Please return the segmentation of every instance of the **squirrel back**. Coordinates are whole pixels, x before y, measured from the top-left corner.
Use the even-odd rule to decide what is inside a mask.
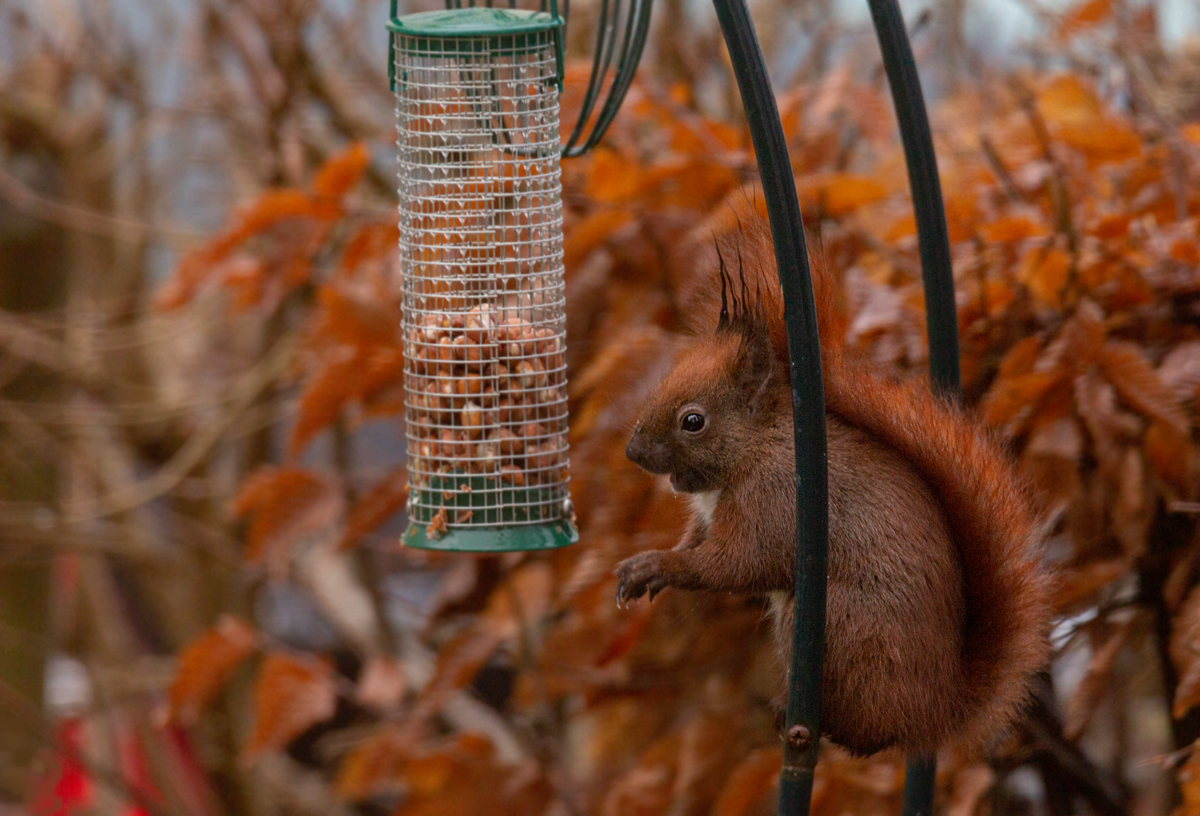
[[[814,264],[814,291],[822,340],[822,361],[831,461],[831,597],[827,611],[826,728],[833,739],[862,754],[893,745],[910,750],[931,750],[949,743],[972,752],[980,750],[1010,724],[1027,695],[1031,676],[1043,667],[1048,653],[1049,581],[1039,559],[1039,533],[1031,508],[1004,456],[984,431],[924,387],[878,380],[844,350],[845,325],[828,269]],[[704,490],[707,518],[698,519],[675,551],[637,555],[618,568],[626,598],[637,597],[637,580],[652,594],[664,587],[785,592],[791,586],[790,535],[761,525],[738,546],[752,550],[746,557],[771,562],[752,575],[726,557],[729,541],[698,567],[704,537],[736,536],[720,527],[722,514],[739,517],[734,526],[743,528],[772,513],[794,522],[794,514],[696,481],[692,494]],[[711,252],[721,274],[698,292],[690,309],[702,326],[729,324],[729,298],[744,322],[743,333],[755,330],[766,335],[773,360],[774,416],[751,433],[790,449],[790,391],[786,328],[769,231],[763,221],[752,219]],[[859,724],[850,708],[895,705],[904,701],[866,701],[850,690],[852,667],[878,666],[862,651],[864,642],[909,636],[913,642],[879,644],[881,651],[895,650],[901,670],[923,662],[907,678],[880,689],[907,689],[920,698],[923,681],[913,680],[954,662],[924,698],[893,714],[874,710]],[[690,362],[685,358],[675,383],[708,379],[724,356],[735,379],[744,375],[747,342],[723,339],[719,331]],[[878,583],[835,614],[850,619],[861,598],[882,599],[857,622],[835,619],[834,582],[846,580],[835,576],[835,546],[849,557],[855,593],[863,589],[867,578]],[[890,593],[942,595],[895,608],[928,609],[940,620],[912,622],[888,620]],[[654,472],[675,472],[638,442],[641,421],[628,450],[631,458]],[[756,488],[761,495],[787,490],[788,457],[772,456],[773,480]],[[874,480],[853,478],[856,462],[893,474]],[[834,487],[864,508],[838,510]],[[930,638],[942,637],[936,648],[953,652],[947,659],[923,651]],[[778,636],[781,648],[790,650],[790,627],[785,619]],[[685,409],[651,405],[651,409],[674,417]],[[962,628],[956,635],[929,634],[939,627]],[[668,461],[681,454],[664,448],[659,458]],[[674,398],[658,392],[650,400],[668,403]],[[724,266],[727,260],[741,279],[738,285]],[[922,503],[934,506],[932,522]],[[895,546],[886,540],[909,537]],[[836,530],[834,512],[843,514]],[[862,626],[875,627],[866,638]]]

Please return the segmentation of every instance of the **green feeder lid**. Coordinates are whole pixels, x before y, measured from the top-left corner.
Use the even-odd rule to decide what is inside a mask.
[[[493,36],[547,31],[559,28],[563,21],[556,15],[547,12],[519,9],[472,7],[459,9],[439,10],[410,14],[390,19],[387,26],[391,31],[412,36],[442,38]]]
[[[518,48],[539,47],[545,38],[538,36],[548,31],[555,46],[557,68],[556,83],[561,91],[563,74],[563,28],[566,22],[557,12],[557,0],[550,0],[550,12],[524,9],[473,7],[413,13],[401,16],[397,15],[398,0],[392,0],[390,17],[386,24],[387,29],[395,35],[414,38],[408,42],[418,50],[443,49],[452,53],[475,53],[481,51],[481,46],[502,40],[504,45]],[[396,90],[395,62],[396,36],[389,37],[389,83],[392,90]],[[451,46],[443,40],[449,40],[456,45]]]

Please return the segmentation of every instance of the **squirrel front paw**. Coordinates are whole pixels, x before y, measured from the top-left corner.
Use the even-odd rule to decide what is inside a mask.
[[[618,606],[622,607],[648,593],[651,601],[661,591],[669,585],[666,576],[662,570],[662,561],[665,551],[654,550],[637,554],[619,563],[616,568],[618,583],[616,596]]]

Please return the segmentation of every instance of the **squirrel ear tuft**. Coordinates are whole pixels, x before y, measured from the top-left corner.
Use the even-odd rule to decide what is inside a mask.
[[[744,326],[734,364],[738,390],[748,401],[747,403],[752,413],[762,408],[771,392],[775,375],[775,358],[765,323],[757,320],[748,320]]]

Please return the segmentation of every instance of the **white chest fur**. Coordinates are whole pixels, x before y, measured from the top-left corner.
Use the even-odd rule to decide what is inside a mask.
[[[720,488],[712,490],[691,494],[689,496],[693,509],[697,515],[706,525],[711,523],[721,492]]]

